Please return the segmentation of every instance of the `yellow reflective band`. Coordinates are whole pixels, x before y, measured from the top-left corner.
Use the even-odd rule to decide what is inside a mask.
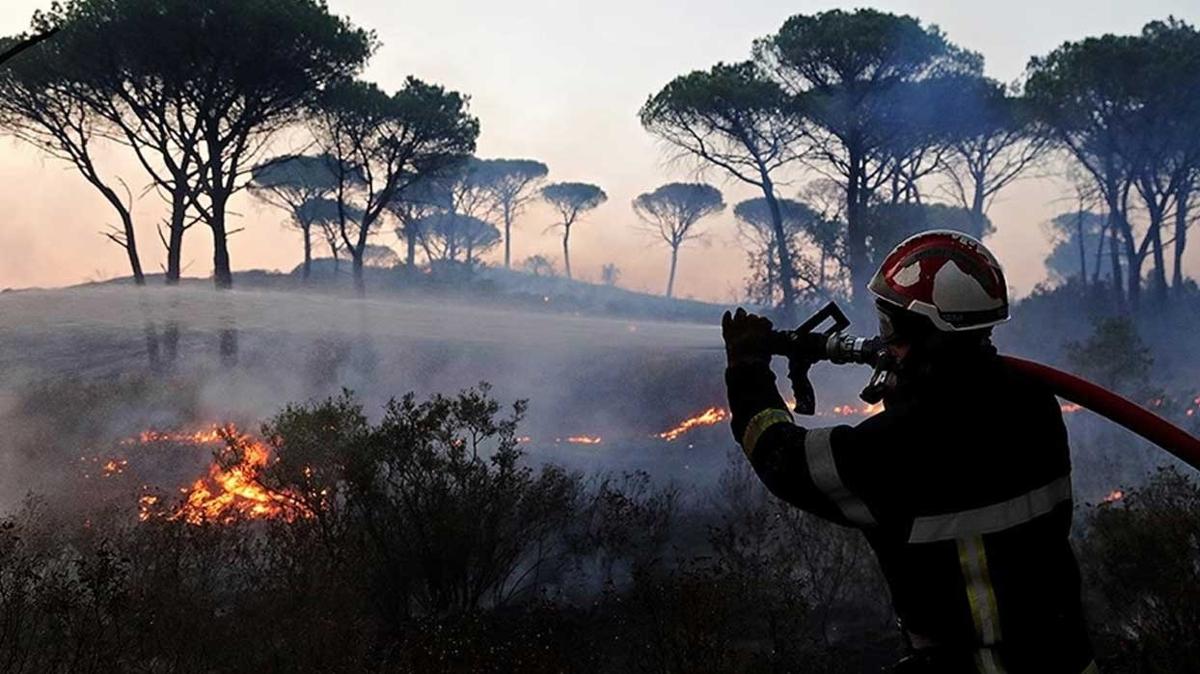
[[[792,422],[792,415],[785,410],[774,408],[769,408],[760,412],[751,419],[743,435],[742,448],[748,458],[752,458],[753,451],[760,437],[767,429],[776,424]]]
[[[1005,670],[996,659],[993,652],[989,647],[998,643],[1001,639],[998,606],[994,590],[990,578],[985,548],[982,535],[957,539],[960,565],[962,572],[968,601],[978,637],[984,647],[976,655],[976,663],[984,674],[1002,674]]]
[[[1080,674],[1099,674],[1099,669],[1094,659]]]

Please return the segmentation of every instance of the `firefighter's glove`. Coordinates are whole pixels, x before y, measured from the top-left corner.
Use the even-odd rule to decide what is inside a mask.
[[[769,348],[773,325],[769,319],[748,313],[739,307],[735,313],[725,312],[722,319],[722,330],[729,366],[753,364],[769,364],[771,356]]]

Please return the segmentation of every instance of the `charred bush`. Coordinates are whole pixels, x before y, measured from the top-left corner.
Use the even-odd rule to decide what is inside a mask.
[[[1200,663],[1200,645],[1195,638],[1200,632],[1200,485],[1172,468],[1161,469],[1145,486],[1127,491],[1120,498],[1098,506],[1089,512],[1080,557],[1093,625],[1092,630],[1111,670],[1173,673],[1194,672]]]

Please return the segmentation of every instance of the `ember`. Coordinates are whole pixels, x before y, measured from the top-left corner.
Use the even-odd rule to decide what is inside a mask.
[[[1104,504],[1113,503],[1122,499],[1125,495],[1123,491],[1119,489],[1110,492],[1102,501]]]

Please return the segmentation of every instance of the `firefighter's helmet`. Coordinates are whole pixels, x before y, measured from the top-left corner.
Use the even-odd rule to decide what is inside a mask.
[[[1009,316],[1006,279],[998,262],[981,242],[963,233],[947,230],[931,230],[912,236],[901,243],[889,253],[869,284],[870,291],[886,305],[925,316],[941,332],[960,332],[985,328],[1005,322]]]

